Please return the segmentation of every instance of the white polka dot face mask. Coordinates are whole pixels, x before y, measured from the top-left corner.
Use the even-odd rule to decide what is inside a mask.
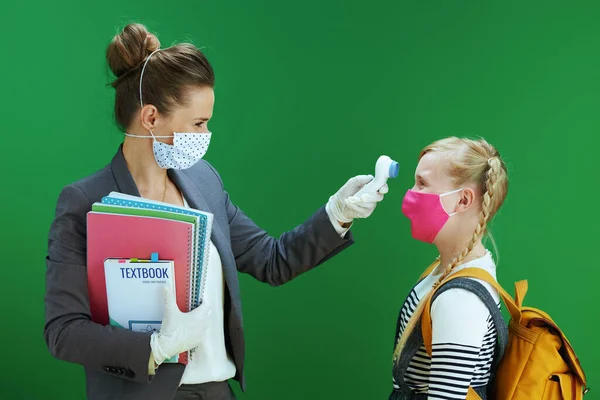
[[[164,169],[186,169],[196,164],[206,154],[211,138],[211,133],[179,133],[175,132],[172,136],[156,136],[151,132],[151,136],[145,136],[124,134],[129,137],[142,138],[153,138],[153,150],[155,159],[158,165]],[[172,145],[158,141],[157,138],[169,138],[173,137],[173,143]]]

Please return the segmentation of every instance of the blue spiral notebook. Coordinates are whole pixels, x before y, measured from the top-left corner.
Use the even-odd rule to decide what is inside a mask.
[[[145,210],[148,216],[177,220],[188,220],[194,223],[195,227],[194,260],[194,270],[191,274],[193,283],[192,282],[190,293],[190,310],[198,307],[202,301],[206,279],[206,274],[209,258],[210,240],[214,216],[210,213],[190,208],[182,207],[124,194],[116,192],[112,192],[102,199],[101,205],[93,205],[93,210],[97,211],[119,213],[126,213],[127,208],[132,209],[131,214],[140,214],[132,210]],[[114,206],[112,207],[102,207],[104,206]]]

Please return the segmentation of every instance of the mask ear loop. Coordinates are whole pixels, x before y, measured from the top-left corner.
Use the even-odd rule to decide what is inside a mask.
[[[447,213],[449,217],[451,217],[457,214],[457,212],[449,213],[445,210],[444,206],[441,200],[442,197],[456,193],[457,193],[463,190],[463,188],[461,188],[439,195],[440,199],[440,203],[445,212]]]
[[[140,107],[143,108],[144,104],[143,105],[142,88],[143,77],[147,64],[152,56],[157,52],[161,50],[160,48],[155,50],[147,57],[147,58],[144,63],[140,76],[139,87],[139,93]],[[152,136],[153,140],[156,141],[157,137],[155,136],[151,130],[149,131]]]
[[[143,105],[142,90],[142,85],[144,72],[147,65],[147,64],[152,56],[157,52],[161,50],[162,49],[157,49],[150,54],[145,61],[140,75],[139,88],[139,93],[140,107],[143,108],[144,104]]]

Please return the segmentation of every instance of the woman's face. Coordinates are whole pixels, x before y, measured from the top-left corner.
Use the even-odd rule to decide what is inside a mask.
[[[155,136],[171,136],[174,132],[185,133],[208,133],[208,122],[212,117],[215,99],[213,88],[208,87],[192,88],[187,91],[184,105],[176,105],[168,116],[164,117],[154,109],[154,126],[152,131]],[[171,144],[172,144],[172,138],[156,139]],[[148,117],[143,115],[144,118]]]

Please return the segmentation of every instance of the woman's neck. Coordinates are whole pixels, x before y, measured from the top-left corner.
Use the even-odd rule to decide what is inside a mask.
[[[152,139],[130,138],[126,137],[123,144],[123,154],[128,168],[131,174],[141,196],[152,200],[163,201],[168,183],[167,170],[160,168],[156,162],[153,154]]]

